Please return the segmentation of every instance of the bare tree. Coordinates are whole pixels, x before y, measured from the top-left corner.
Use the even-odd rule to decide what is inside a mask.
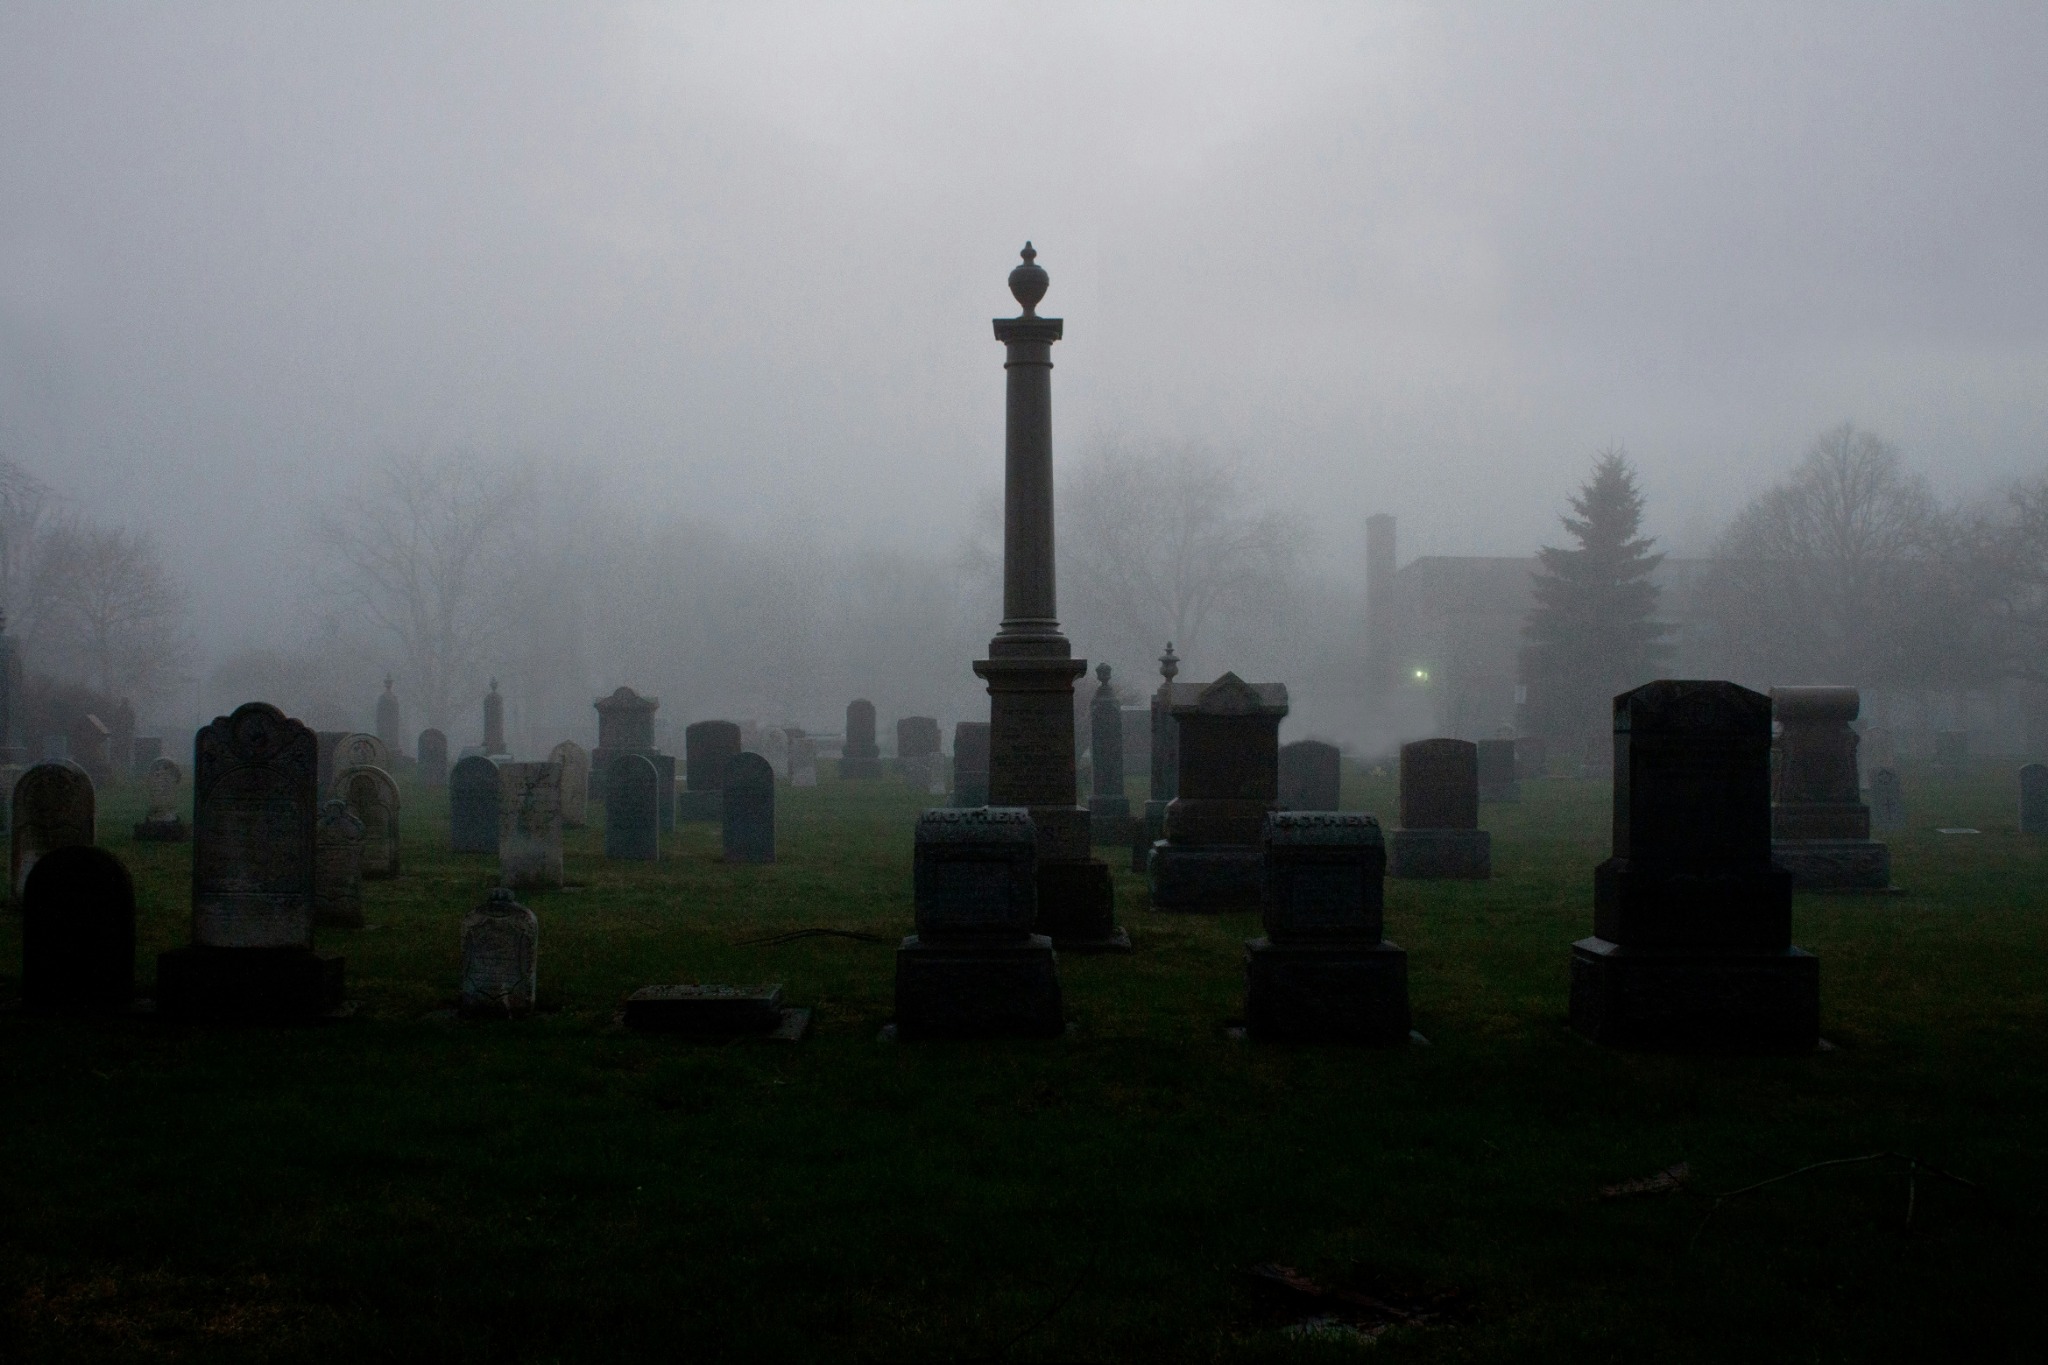
[[[51,504],[51,490],[14,460],[0,454],[0,610],[6,610],[10,627],[26,628],[33,623],[33,577],[39,539],[45,527]]]
[[[186,592],[164,566],[153,538],[147,532],[105,526],[75,514],[57,521],[40,535],[31,593],[37,613],[33,637],[40,667],[55,676],[79,678],[103,693],[144,703],[168,693],[191,658],[183,634]]]

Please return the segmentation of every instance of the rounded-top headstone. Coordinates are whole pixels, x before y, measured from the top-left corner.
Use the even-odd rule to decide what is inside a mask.
[[[770,863],[775,859],[775,781],[772,766],[759,754],[743,752],[728,758],[723,779],[723,860],[730,862]]]
[[[91,779],[83,769],[68,761],[38,764],[24,771],[14,784],[9,813],[11,824],[11,892],[17,899],[24,893],[25,881],[39,859],[60,848],[96,842],[96,797]]]
[[[643,754],[627,753],[610,760],[605,773],[605,854],[609,859],[647,861],[658,860],[661,825],[658,794],[659,777],[654,762]]]
[[[125,866],[112,854],[99,848],[73,845],[53,850],[38,860],[27,877],[22,902],[22,986],[25,1003],[32,1009],[91,1012],[126,1010],[133,996],[136,917],[133,882]]]

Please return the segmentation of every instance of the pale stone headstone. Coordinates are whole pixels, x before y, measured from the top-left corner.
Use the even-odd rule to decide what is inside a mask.
[[[158,757],[150,765],[143,782],[147,806],[145,818],[133,827],[133,838],[139,842],[179,842],[189,835],[179,810],[183,773],[178,764],[168,758]]]
[[[107,851],[83,844],[54,849],[36,861],[22,894],[22,995],[28,1009],[61,1012],[117,1012],[126,1010],[133,999],[136,914],[133,883],[123,864]]]
[[[365,831],[361,866],[363,878],[374,880],[393,879],[401,874],[400,828],[400,795],[395,781],[384,769],[369,765],[345,767],[338,775],[330,796],[346,801],[352,815],[362,822]]]
[[[499,854],[502,883],[515,890],[559,888],[563,882],[562,820],[561,816],[563,769],[553,762],[510,762],[499,765],[501,784]]]
[[[336,773],[358,767],[374,767],[389,773],[392,768],[391,750],[378,736],[357,732],[346,735],[336,746],[331,760]]]
[[[876,715],[874,705],[865,699],[856,699],[846,707],[845,735],[838,766],[839,777],[843,780],[865,780],[879,777],[881,772],[880,753],[875,736]]]
[[[758,754],[740,753],[728,758],[722,786],[723,858],[726,862],[769,863],[775,861],[775,779],[767,760]]]
[[[14,784],[10,807],[11,829],[10,890],[18,905],[28,876],[39,858],[62,847],[93,845],[96,837],[96,795],[90,778],[82,768],[67,762],[43,763],[27,769]]]
[[[45,734],[43,741],[43,764],[61,764],[71,762],[70,740],[68,734],[60,732]]]
[[[531,1012],[537,996],[537,919],[531,910],[517,902],[511,888],[494,888],[487,901],[463,918],[460,997],[462,1013],[474,1017],[521,1017]]]
[[[497,761],[481,755],[474,755],[457,762],[450,776],[451,850],[460,853],[497,853],[500,827],[500,781]]]
[[[1351,1042],[1385,1046],[1407,1042],[1410,1022],[1405,952],[1383,939],[1383,882],[1386,860],[1382,830],[1373,815],[1327,811],[1276,812],[1269,817],[1263,840],[1265,885],[1261,919],[1267,935],[1246,944],[1246,1015],[1248,1035],[1255,1041]]]
[[[1907,826],[1901,784],[1896,771],[1888,767],[1881,767],[1874,771],[1870,780],[1869,803],[1872,831],[1889,833],[1902,831]]]
[[[644,754],[626,753],[612,759],[606,771],[605,808],[605,850],[607,859],[649,861],[658,860],[661,833],[657,787],[659,776],[653,761]]]
[[[1278,801],[1281,809],[1287,811],[1335,811],[1339,809],[1341,754],[1335,745],[1315,740],[1302,740],[1280,746],[1278,763]]]
[[[587,825],[590,788],[590,754],[574,741],[565,741],[554,746],[549,759],[562,768],[561,793],[562,821],[564,828],[581,829]]]
[[[448,784],[449,763],[447,738],[440,729],[430,728],[420,732],[416,746],[418,768],[422,786],[429,790],[445,788]]]
[[[364,926],[362,903],[362,864],[365,835],[364,823],[352,814],[346,801],[336,799],[325,802],[316,829],[314,895],[314,916],[316,925],[358,929]]]
[[[2019,770],[2019,829],[2021,833],[2033,835],[2048,834],[2048,767],[2038,763],[2029,763]]]
[[[806,735],[795,735],[790,738],[790,783],[793,788],[815,788],[818,784],[818,747],[816,738]]]

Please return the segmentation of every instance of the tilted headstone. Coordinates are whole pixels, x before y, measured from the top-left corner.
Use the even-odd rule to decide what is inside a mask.
[[[1387,859],[1381,829],[1373,815],[1325,811],[1273,812],[1265,828],[1262,921],[1266,934],[1246,944],[1246,1015],[1248,1035],[1255,1041],[1350,1042],[1386,1046],[1408,1041],[1410,1018],[1405,952],[1383,938],[1383,883]]]
[[[1123,758],[1122,706],[1112,682],[1112,666],[1103,662],[1096,667],[1097,689],[1090,703],[1090,745],[1092,776],[1089,805],[1091,842],[1104,845],[1126,845],[1131,837],[1131,809],[1125,786]]]
[[[692,723],[685,730],[685,794],[676,811],[677,820],[689,823],[713,823],[720,820],[720,800],[726,769],[731,759],[742,751],[742,734],[739,725],[729,721],[711,720]]]
[[[497,761],[478,755],[462,759],[452,770],[449,783],[450,796],[451,850],[460,853],[497,853],[500,828],[500,781]]]
[[[655,765],[646,755],[627,753],[613,759],[606,772],[605,807],[605,851],[607,858],[618,860],[658,860],[661,831],[657,791],[658,775]]]
[[[393,690],[395,680],[388,674],[384,681],[384,691],[378,698],[375,709],[375,732],[387,751],[387,759],[399,757],[403,751],[403,719],[402,708]],[[387,767],[389,763],[376,765]]]
[[[954,732],[954,766],[953,805],[957,807],[973,807],[987,805],[988,798],[990,726],[989,722],[958,722]]]
[[[1340,805],[1341,755],[1336,745],[1314,740],[1303,740],[1280,746],[1278,762],[1278,800],[1280,808],[1287,811],[1337,811]]]
[[[1792,877],[1773,863],[1771,843],[1771,699],[1730,682],[1666,680],[1623,693],[1614,700],[1613,856],[1594,870],[1595,936],[1572,945],[1571,1016],[1574,1028],[1594,1041],[1641,1047],[1723,1049],[1812,1049],[1818,1040],[1818,960],[1790,945]]]
[[[361,868],[365,879],[385,880],[401,875],[400,795],[394,779],[382,768],[365,765],[348,767],[337,776],[331,795],[345,801],[353,815],[363,823],[365,832]]]
[[[915,828],[913,885],[916,932],[903,940],[897,954],[895,992],[896,1023],[901,1038],[1058,1037],[1065,1029],[1055,955],[1050,938],[1031,932],[1037,913],[1037,836],[1028,811],[1018,807],[927,810]]]
[[[158,757],[150,766],[143,783],[147,804],[145,818],[133,827],[133,838],[139,842],[179,842],[187,838],[189,833],[179,809],[184,774],[177,763],[167,758]]]
[[[741,753],[729,757],[722,785],[723,860],[728,862],[771,863],[775,860],[775,784],[773,771],[766,759],[757,754]]]
[[[416,744],[417,762],[422,786],[429,790],[445,788],[448,784],[449,762],[447,737],[440,729],[431,728],[421,731]]]
[[[807,735],[795,735],[790,738],[790,783],[793,788],[815,788],[818,784],[818,764],[817,739]]]
[[[1290,708],[1284,684],[1249,684],[1227,672],[1210,685],[1175,685],[1171,716],[1177,728],[1177,796],[1166,807],[1163,839],[1153,848],[1149,866],[1153,907],[1162,910],[1216,912],[1256,910],[1261,902],[1263,882],[1262,836],[1267,816],[1278,804],[1278,727]]]
[[[365,923],[362,905],[362,865],[365,830],[363,822],[351,813],[347,801],[336,799],[324,803],[316,828],[314,895],[315,925],[360,929]]]
[[[505,736],[503,697],[499,694],[497,681],[494,677],[489,680],[489,690],[483,701],[484,751],[487,756],[510,756]]]
[[[464,1015],[481,1018],[517,1018],[531,1013],[537,996],[537,916],[517,901],[511,888],[494,888],[486,901],[463,918],[462,927],[460,1005]]]
[[[845,736],[838,768],[841,780],[865,780],[879,777],[881,772],[880,753],[876,740],[874,704],[864,699],[856,699],[846,707]]]
[[[1519,801],[1519,785],[1517,761],[1517,740],[1511,737],[1476,741],[1476,763],[1479,800],[1484,803],[1515,803]]]
[[[392,769],[392,751],[383,740],[372,734],[358,732],[347,735],[336,745],[332,761],[336,773],[359,767],[374,767],[389,773]]]
[[[589,753],[574,741],[561,741],[550,751],[550,761],[562,768],[561,797],[563,827],[570,829],[584,828],[587,824],[591,782]]]
[[[502,884],[515,890],[559,888],[563,883],[562,820],[561,816],[563,769],[554,762],[508,762],[500,765],[500,831],[498,845]]]
[[[2019,796],[2018,828],[2022,834],[2033,835],[2048,834],[2048,765],[2031,763],[2021,767],[2018,774]]]
[[[1861,798],[1858,768],[1859,737],[1852,727],[1861,706],[1856,688],[1805,686],[1772,688],[1773,716],[1779,730],[1772,779],[1773,856],[1777,864],[1793,874],[1795,886],[1811,889],[1882,889],[1890,885],[1889,851],[1883,843],[1871,840],[1871,813]]]
[[[133,999],[137,919],[133,883],[124,865],[110,852],[83,844],[53,849],[37,860],[27,879],[22,898],[22,992],[25,1006],[38,1011],[96,1013],[127,1011]]]
[[[15,782],[10,804],[11,836],[10,890],[19,905],[26,879],[38,859],[61,847],[93,845],[96,838],[96,795],[90,778],[81,767],[66,762],[39,764],[26,770]]]
[[[1388,876],[1405,879],[1484,879],[1490,877],[1490,833],[1477,829],[1479,801],[1477,746],[1471,741],[1443,738],[1404,743],[1400,752],[1399,798],[1402,826],[1391,837]]]
[[[1897,772],[1890,768],[1880,767],[1872,774],[1869,793],[1872,831],[1888,833],[1902,831],[1907,827],[1901,784]]]

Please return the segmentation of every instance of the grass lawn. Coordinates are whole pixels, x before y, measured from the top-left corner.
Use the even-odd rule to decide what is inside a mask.
[[[541,923],[541,1015],[519,1023],[451,1023],[460,918],[494,882],[494,861],[447,852],[445,800],[409,788],[404,878],[366,886],[367,931],[322,933],[322,947],[347,955],[351,1021],[275,1030],[0,1017],[0,1360],[725,1359],[1853,1361],[2041,1359],[2035,1315],[2048,1282],[2048,851],[2015,833],[2009,765],[1961,780],[1905,771],[1912,832],[1891,838],[1898,896],[1800,896],[1794,939],[1821,956],[1825,1052],[1798,1058],[1670,1058],[1600,1050],[1565,1029],[1568,944],[1591,932],[1591,866],[1607,853],[1606,787],[1567,780],[1526,783],[1521,805],[1485,807],[1497,877],[1479,885],[1388,883],[1388,936],[1408,949],[1415,1025],[1430,1043],[1393,1052],[1253,1048],[1224,1032],[1242,1005],[1241,944],[1256,922],[1157,916],[1113,849],[1131,956],[1061,958],[1071,1035],[1060,1043],[885,1044],[894,969],[890,946],[828,937],[750,948],[737,940],[810,926],[907,933],[914,794],[892,782],[780,792],[780,863],[724,867],[709,826],[669,840],[660,864],[607,865],[598,828],[569,835],[570,890],[528,898]],[[770,981],[816,1014],[804,1042],[709,1046],[624,1034],[611,1021],[621,995],[644,983]],[[102,795],[101,838],[137,873],[144,990],[158,951],[186,941],[190,846],[131,845],[139,792]],[[1283,1309],[1246,1270],[1267,1263],[1440,1316],[1378,1337],[1280,1331],[1314,1309]],[[1714,1196],[1817,1161],[1903,1152],[1977,1184],[1918,1179],[1893,1161],[1826,1167],[1714,1207]],[[1684,1163],[1692,1176],[1682,1193],[1602,1200],[1600,1187]],[[1347,769],[1346,806],[1392,813],[1391,780]],[[20,923],[0,914],[0,1000],[18,995]]]

